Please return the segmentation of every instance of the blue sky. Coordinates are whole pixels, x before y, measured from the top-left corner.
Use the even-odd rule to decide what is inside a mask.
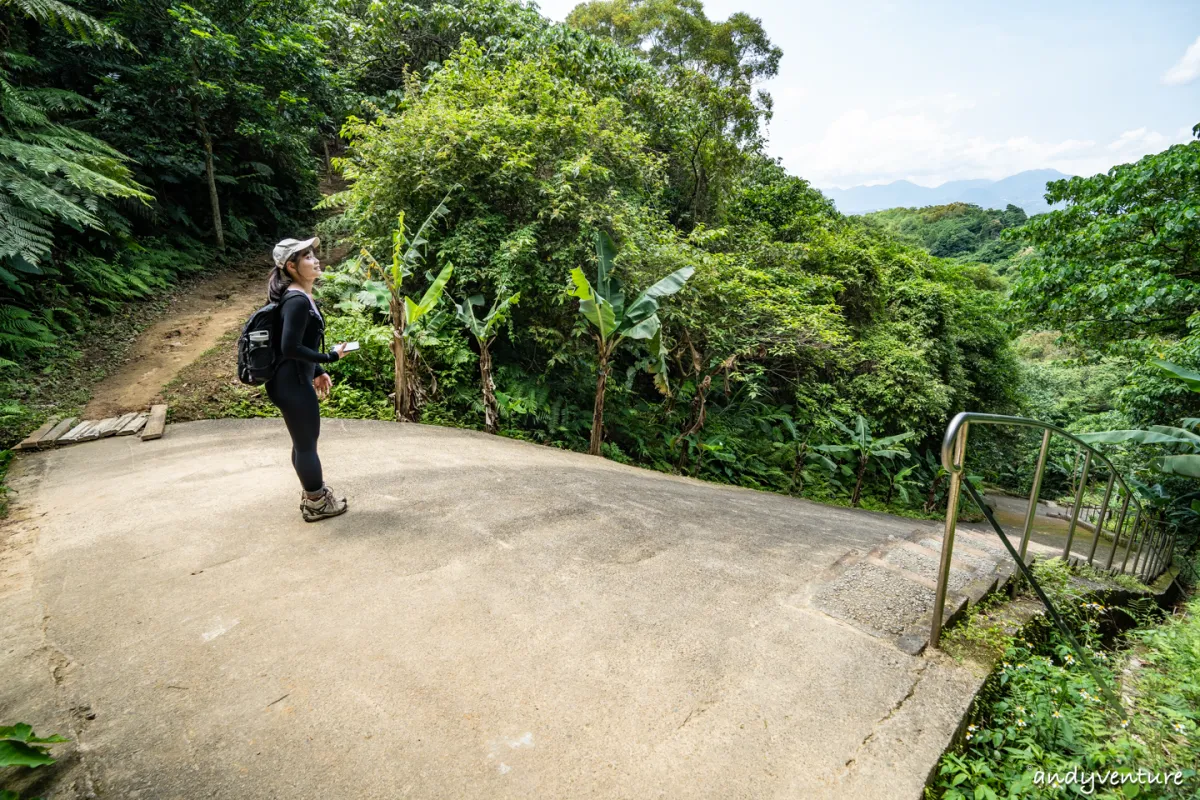
[[[825,188],[907,179],[928,186],[955,179],[1004,177],[1026,169],[1053,167],[1070,174],[1093,174],[1188,139],[1200,116],[1200,0],[1043,0],[886,2],[882,0],[827,0],[819,2],[768,0],[706,0],[705,9],[712,20],[740,10],[760,18],[771,39],[785,51],[778,77],[763,85],[776,99],[768,149],[791,171]],[[566,0],[539,1],[542,14],[561,21],[577,3]]]

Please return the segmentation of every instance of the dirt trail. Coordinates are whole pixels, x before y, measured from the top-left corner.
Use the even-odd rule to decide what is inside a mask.
[[[162,388],[183,369],[216,344],[223,334],[243,324],[253,310],[265,302],[265,277],[270,263],[265,259],[252,261],[198,282],[173,298],[163,317],[148,328],[138,337],[123,365],[95,387],[92,398],[84,412],[86,418],[97,419],[146,408],[160,397]]]

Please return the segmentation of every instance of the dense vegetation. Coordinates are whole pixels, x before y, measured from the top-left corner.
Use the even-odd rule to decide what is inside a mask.
[[[898,208],[866,214],[863,218],[880,225],[902,240],[923,247],[935,256],[991,265],[997,275],[1008,275],[1014,258],[1022,247],[1015,239],[1004,236],[1004,232],[1021,227],[1028,220],[1024,210],[1011,204],[1004,210],[986,209],[964,202],[923,208]]]
[[[872,460],[861,477],[856,460],[815,456],[817,447],[843,442],[859,416],[877,438],[909,432],[914,449],[928,448],[954,408],[1013,409],[1016,366],[1000,311],[1000,286],[983,267],[940,259],[873,226],[838,214],[826,198],[762,153],[772,100],[755,85],[776,73],[781,55],[757,21],[741,13],[716,23],[693,1],[582,4],[562,26],[507,0],[454,3],[307,3],[158,5],[80,4],[98,22],[76,23],[43,14],[35,2],[6,6],[6,81],[15,98],[65,97],[41,123],[108,149],[110,184],[74,189],[97,219],[72,226],[64,211],[40,221],[42,233],[2,256],[7,277],[0,354],[11,362],[9,397],[23,399],[11,376],[44,363],[46,346],[68,337],[77,320],[125,299],[155,292],[181,271],[213,263],[229,251],[303,229],[317,200],[318,174],[330,160],[349,185],[325,204],[339,212],[323,224],[323,233],[379,255],[387,252],[401,212],[420,221],[446,197],[421,269],[406,278],[405,292],[419,298],[434,276],[453,264],[449,298],[520,296],[487,341],[493,400],[479,392],[479,340],[455,325],[447,306],[412,327],[414,414],[425,421],[485,427],[489,401],[501,432],[582,450],[591,438],[597,375],[608,376],[601,439],[609,457],[746,485],[876,502],[894,491],[885,459]],[[340,366],[333,404],[341,413],[380,415],[394,387],[386,294],[357,255],[337,267],[323,291],[344,316],[332,323],[340,335],[367,343],[361,356]],[[651,340],[636,337],[603,361],[567,290],[572,269],[591,271],[601,230],[617,242],[616,267],[631,297],[665,274],[691,267],[695,277],[657,310],[662,330]],[[60,178],[19,155],[9,157],[26,178],[49,185]],[[35,135],[12,126],[4,134],[13,142]],[[15,416],[29,425],[39,412],[25,407]]]
[[[1020,411],[1070,425],[1114,428],[1171,422],[1195,413],[1195,398],[1145,364],[1156,352],[1185,367],[1200,366],[1190,330],[1196,233],[1197,144],[1180,146],[1104,175],[1051,183],[1049,199],[1066,207],[1030,220],[1015,206],[998,212],[963,204],[844,217],[817,191],[763,154],[773,100],[756,86],[777,73],[782,54],[756,20],[742,13],[713,22],[695,0],[601,0],[580,5],[562,26],[511,0],[169,4],[90,0],[75,7],[17,0],[0,8],[0,99],[6,111],[0,125],[0,346],[6,443],[49,411],[27,376],[78,371],[83,333],[130,300],[158,296],[173,280],[313,226],[322,174],[345,188],[325,200],[324,237],[382,257],[392,243],[402,214],[419,221],[441,206],[402,293],[433,303],[421,321],[400,327],[413,368],[398,381],[390,351],[391,293],[360,255],[335,265],[322,292],[339,313],[332,330],[366,344],[359,357],[338,366],[332,413],[386,417],[395,391],[408,418],[487,429],[669,470],[770,489],[937,511],[937,492],[896,492],[896,475],[934,489],[940,474],[927,455],[954,410]],[[614,239],[613,300],[622,303],[669,274],[689,275],[634,334],[609,352],[599,320],[575,313],[583,298],[570,276],[593,273],[598,234]],[[978,474],[1015,490],[1028,483],[1031,443],[1015,436],[976,440]],[[908,433],[901,456],[860,464],[846,451],[860,429],[879,439]],[[476,331],[470,309],[486,300],[504,312]],[[1139,477],[1166,492],[1172,481],[1147,472]],[[1009,338],[1024,331],[1023,353],[1018,359]]]
[[[1158,607],[1144,599],[1129,609],[1098,602],[1057,558],[1036,564],[1037,578],[1064,615],[1095,668],[1094,674],[1080,661],[1071,643],[1045,617],[1034,617],[1014,635],[1006,631],[1006,612],[991,605],[977,608],[969,624],[953,633],[947,645],[956,654],[992,651],[1000,663],[977,699],[960,745],[941,760],[930,796],[948,800],[1080,796],[1112,798],[1193,798],[1200,759],[1200,600],[1193,600],[1165,619]],[[1098,679],[1120,693],[1119,707],[1112,708]],[[1139,776],[1133,777],[1113,787],[1110,772]],[[1138,624],[1122,636],[1112,634],[1130,625],[1131,618]],[[1049,775],[1057,775],[1060,785],[1055,786]]]

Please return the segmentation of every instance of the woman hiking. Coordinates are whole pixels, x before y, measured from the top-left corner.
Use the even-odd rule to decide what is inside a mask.
[[[280,344],[280,361],[277,372],[265,385],[269,399],[281,411],[292,441],[292,463],[302,485],[301,512],[306,523],[344,514],[348,507],[346,499],[335,495],[324,483],[317,447],[320,425],[319,400],[328,396],[332,381],[322,365],[336,361],[343,355],[345,343],[326,353],[317,348],[324,346],[324,320],[312,296],[312,289],[321,271],[314,249],[321,241],[316,237],[305,240],[285,239],[276,245],[273,252],[274,266],[268,281],[268,300],[278,304],[281,323]]]

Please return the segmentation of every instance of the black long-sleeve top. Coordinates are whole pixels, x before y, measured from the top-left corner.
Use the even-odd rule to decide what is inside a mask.
[[[324,320],[313,308],[306,293],[288,290],[280,301],[281,332],[280,337],[281,358],[299,361],[302,366],[313,365],[312,371],[314,377],[326,373],[321,364],[339,360],[336,351],[323,352],[318,349],[323,342]]]

